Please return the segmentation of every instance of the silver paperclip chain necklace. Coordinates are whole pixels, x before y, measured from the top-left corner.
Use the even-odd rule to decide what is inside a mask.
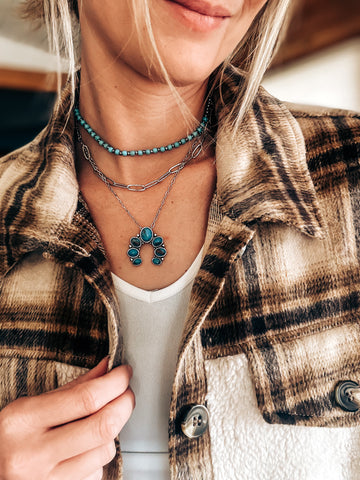
[[[83,141],[80,133],[77,128],[77,135],[79,142],[82,147],[83,152],[86,159],[90,164],[95,174],[105,183],[107,183],[113,187],[127,189],[128,191],[141,192],[159,184],[171,175],[176,175],[180,171],[193,159],[198,155],[193,156],[193,149],[190,149],[184,159],[180,162],[170,167],[169,170],[161,175],[156,179],[149,182],[145,184],[126,184],[117,182],[109,177],[103,172],[100,169],[91,155],[88,147]],[[202,143],[197,142],[196,144],[198,148],[202,149]],[[85,154],[84,148],[87,152]]]
[[[95,174],[102,180],[131,219],[132,219],[139,229],[139,233],[130,238],[127,255],[134,266],[139,266],[143,263],[140,254],[140,248],[145,244],[151,244],[154,249],[154,255],[152,259],[152,263],[157,266],[161,265],[167,253],[164,243],[163,237],[153,232],[157,220],[169,194],[179,174],[186,164],[198,157],[202,150],[202,146],[203,142],[201,137],[196,139],[192,144],[187,154],[182,162],[173,166],[164,174],[156,180],[144,185],[140,185],[141,189],[133,188],[133,185],[118,184],[106,176],[98,167],[92,156],[89,148],[83,141],[80,132],[76,128],[78,138],[84,157],[91,165]],[[150,226],[143,227],[135,218],[115,191],[113,187],[122,186],[119,188],[125,188],[131,191],[142,191],[161,182],[170,175],[174,175],[173,176],[157,210],[153,220]]]

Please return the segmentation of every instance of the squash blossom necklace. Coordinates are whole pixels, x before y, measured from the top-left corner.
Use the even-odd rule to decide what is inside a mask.
[[[155,225],[168,196],[180,172],[189,162],[197,157],[202,152],[202,137],[205,131],[209,118],[209,112],[211,103],[211,99],[209,99],[206,106],[204,115],[201,122],[198,126],[192,133],[176,142],[166,146],[149,149],[127,151],[112,147],[103,140],[89,125],[82,117],[77,105],[74,110],[76,120],[98,144],[111,153],[122,156],[139,156],[165,152],[171,150],[191,141],[191,146],[184,159],[179,163],[173,166],[165,173],[155,180],[143,185],[135,184],[126,185],[115,181],[108,177],[100,170],[92,156],[89,148],[83,141],[82,137],[78,128],[76,128],[77,136],[83,154],[85,158],[90,164],[95,174],[102,180],[131,219],[132,219],[139,229],[140,232],[130,238],[127,253],[128,258],[134,266],[139,266],[143,263],[140,254],[140,250],[143,245],[150,244],[154,249],[152,261],[153,265],[159,266],[162,264],[167,252],[164,242],[163,237],[154,232]],[[124,188],[130,191],[134,191],[141,192],[158,184],[171,175],[173,176],[157,210],[153,220],[149,226],[142,226],[131,213],[112,187],[120,188]]]

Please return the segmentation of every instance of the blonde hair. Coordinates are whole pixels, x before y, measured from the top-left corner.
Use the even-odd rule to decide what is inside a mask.
[[[213,74],[211,79],[210,92],[218,90],[220,97],[223,101],[222,82],[226,70],[230,65],[238,71],[244,78],[235,101],[231,106],[227,120],[231,125],[234,135],[240,125],[242,120],[253,103],[264,74],[268,67],[281,42],[288,23],[291,0],[268,0],[256,17],[245,36],[241,40],[235,50],[217,69]],[[74,98],[76,73],[79,67],[79,16],[77,0],[25,0],[22,11],[24,16],[45,24],[48,34],[50,50],[57,55],[60,73],[60,57],[65,57],[68,61],[68,79],[71,83]],[[129,0],[133,10],[137,31],[142,33],[145,24],[146,37],[140,35],[140,44],[144,53],[148,51],[149,41],[152,48],[153,54],[149,59],[149,67],[156,65],[181,104],[181,99],[176,89],[173,85],[159,54],[151,24],[151,18],[149,4],[150,0]],[[60,91],[61,74],[58,74],[58,90]]]

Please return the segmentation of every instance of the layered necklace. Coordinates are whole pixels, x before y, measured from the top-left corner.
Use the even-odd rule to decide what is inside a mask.
[[[201,122],[193,132],[187,136],[177,141],[166,146],[156,147],[139,150],[123,150],[119,148],[115,148],[103,140],[90,126],[82,117],[77,106],[75,108],[75,118],[77,121],[76,132],[78,141],[84,157],[89,163],[94,172],[107,187],[127,214],[133,221],[140,231],[130,238],[127,250],[127,255],[132,265],[139,266],[143,263],[140,254],[140,250],[143,245],[150,244],[153,248],[153,253],[152,264],[156,266],[161,266],[167,253],[164,241],[163,236],[154,232],[155,225],[170,192],[179,174],[186,165],[194,159],[198,157],[202,151],[203,145],[203,138],[209,118],[211,103],[211,99],[209,99],[206,105],[205,112]],[[188,151],[182,161],[172,166],[164,173],[157,178],[145,184],[123,184],[112,179],[100,170],[91,153],[90,149],[83,140],[79,127],[83,127],[89,135],[97,141],[97,143],[110,153],[120,156],[139,156],[165,152],[171,150],[187,143],[190,144]],[[161,183],[170,176],[172,177],[153,219],[149,226],[143,226],[138,222],[118,195],[114,189],[115,188],[125,189],[129,191],[142,192]]]

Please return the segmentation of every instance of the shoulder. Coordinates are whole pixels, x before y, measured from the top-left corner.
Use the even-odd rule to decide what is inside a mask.
[[[34,169],[38,169],[41,159],[45,159],[45,131],[43,131],[30,143],[0,158],[0,199],[3,198],[6,191],[10,190],[20,182],[23,182],[30,179],[34,173]]]
[[[310,171],[314,173],[321,170],[330,169],[336,174],[336,165],[341,171],[341,166],[358,170],[360,165],[360,113],[352,111],[323,107],[318,107],[288,103],[284,103],[287,107],[300,126],[306,146],[308,166]]]
[[[0,254],[1,258],[7,236],[19,233],[21,224],[25,225],[29,225],[35,218],[36,207],[39,202],[39,195],[44,190],[41,186],[41,180],[44,175],[46,160],[46,151],[45,136],[43,131],[40,135],[27,145],[6,155],[0,159]]]
[[[303,132],[305,139],[309,137],[313,139],[319,138],[319,141],[324,139],[324,135],[334,135],[339,142],[349,140],[353,137],[358,140],[360,133],[360,112],[348,110],[317,106],[297,104],[286,102],[284,103],[299,124]]]
[[[338,234],[346,245],[354,244],[353,233],[359,231],[360,227],[358,212],[358,202],[360,191],[360,114],[353,111],[321,107],[285,104],[299,125],[303,135],[306,151],[306,162],[314,185],[321,214],[332,235]],[[339,246],[334,250],[339,252]]]

